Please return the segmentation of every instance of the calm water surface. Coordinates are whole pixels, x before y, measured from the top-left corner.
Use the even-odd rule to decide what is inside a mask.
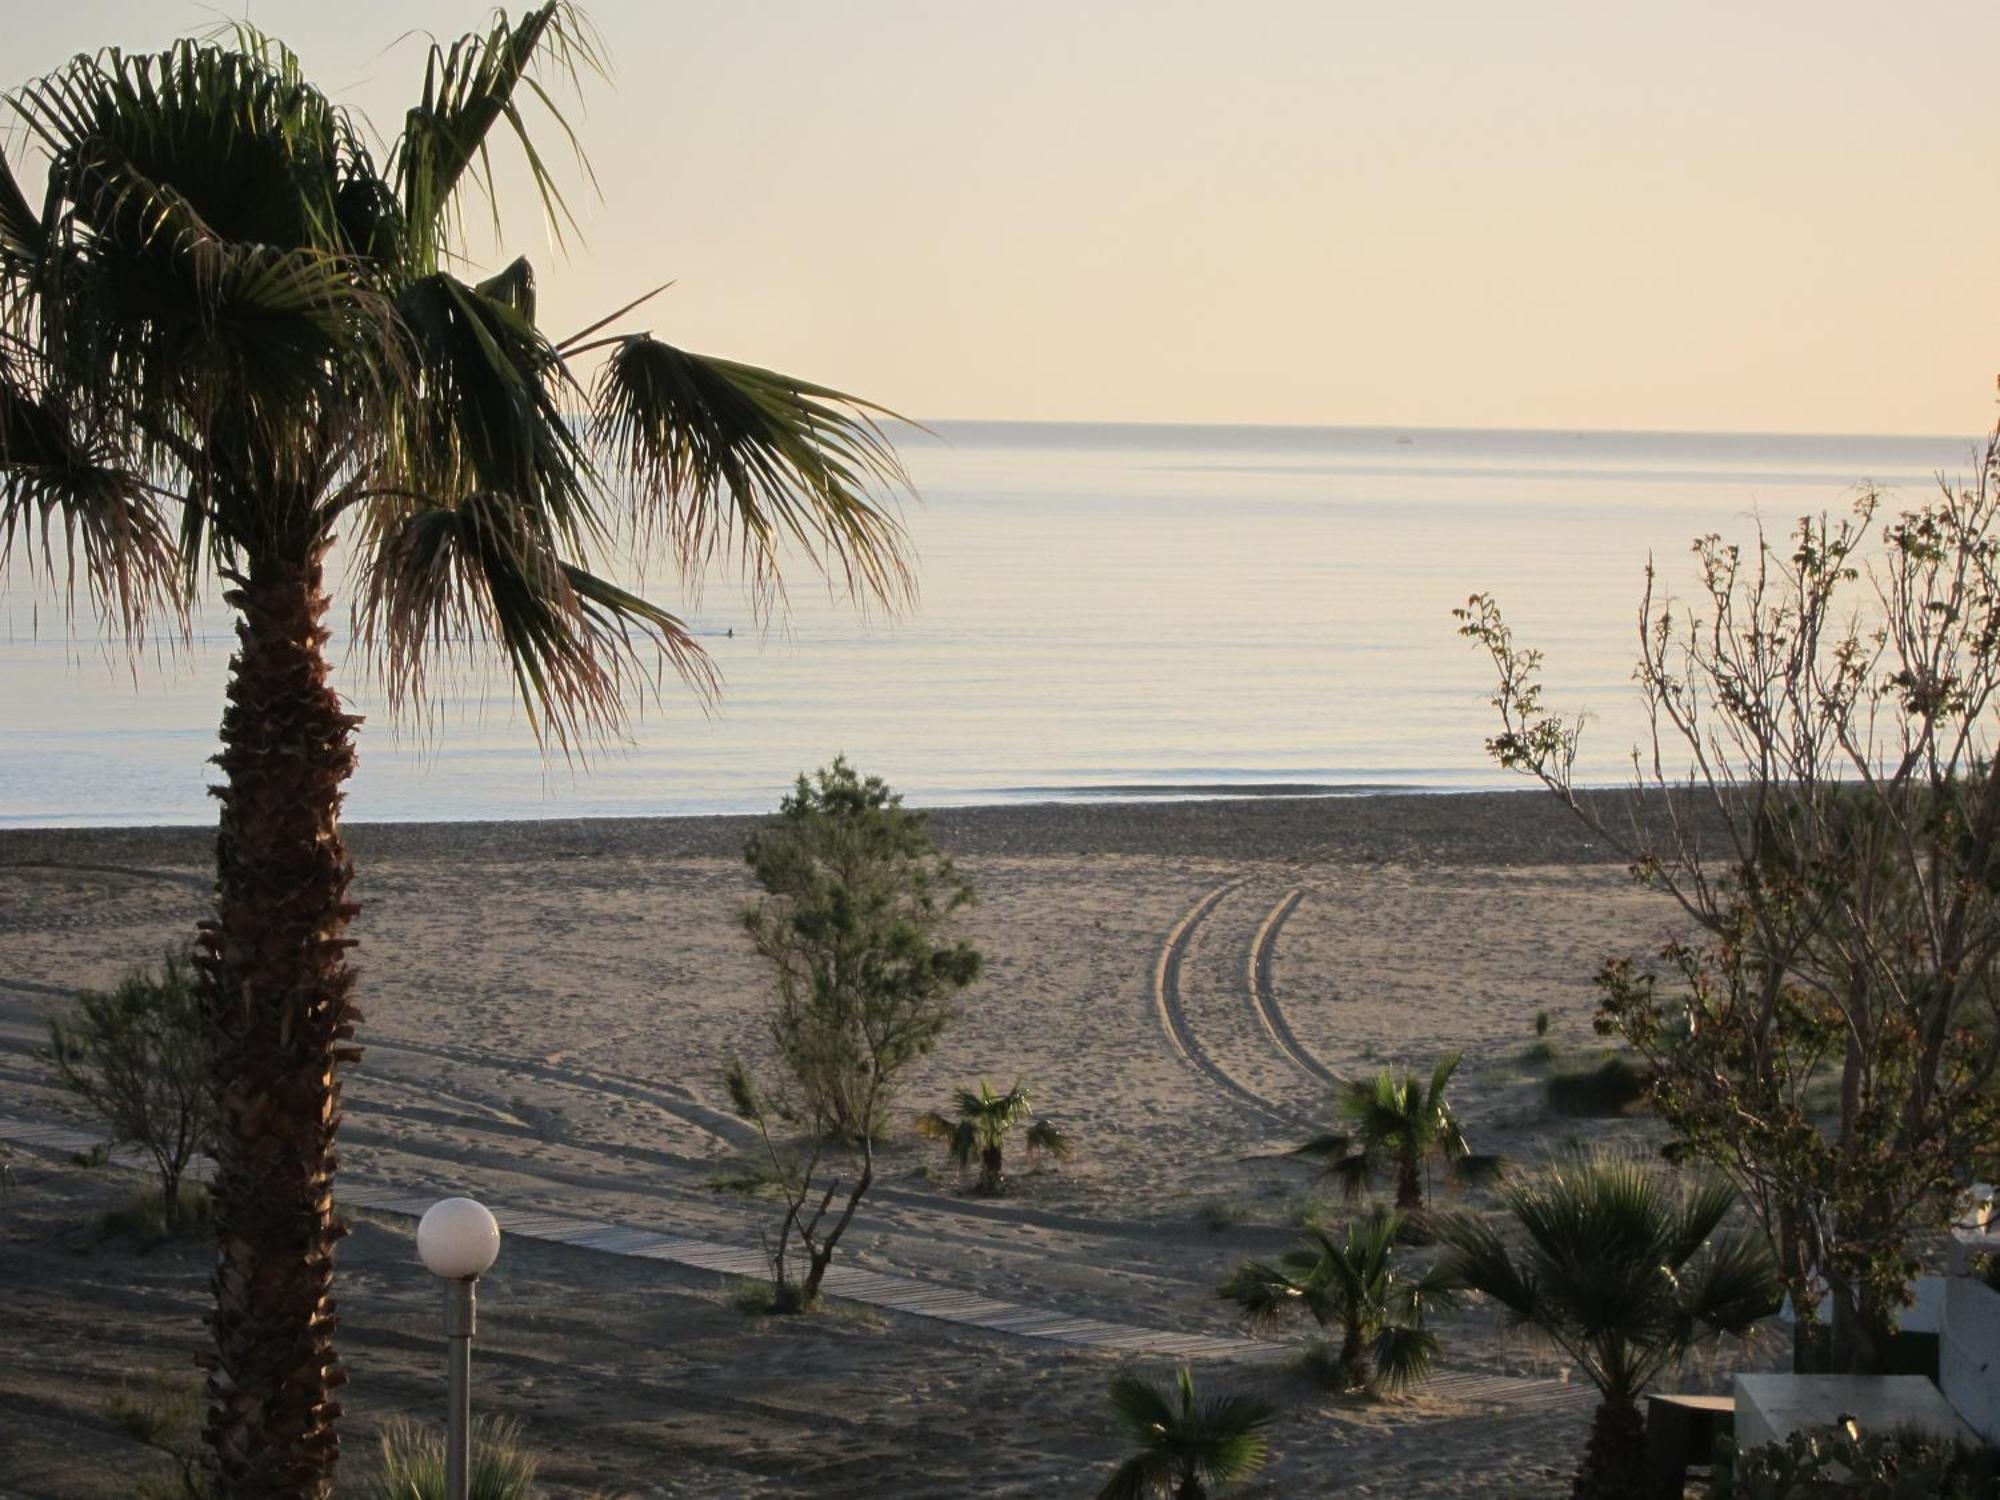
[[[922,572],[920,606],[897,619],[860,619],[798,576],[787,620],[766,632],[726,579],[711,580],[694,601],[661,591],[697,624],[727,683],[712,717],[682,695],[645,710],[625,743],[576,766],[543,756],[497,674],[450,682],[433,734],[398,733],[355,662],[338,679],[359,712],[369,715],[348,816],[365,820],[522,818],[769,810],[797,772],[843,752],[927,805],[1291,784],[1459,789],[1512,784],[1486,762],[1488,670],[1449,615],[1475,589],[1497,592],[1523,640],[1546,649],[1551,704],[1593,713],[1580,770],[1587,780],[1620,781],[1639,723],[1630,675],[1641,570],[1650,551],[1676,585],[1689,584],[1688,540],[1711,530],[1748,540],[1759,517],[1775,531],[1805,511],[1844,505],[1864,480],[1919,498],[1938,473],[1968,470],[1971,439],[1869,438],[949,423],[904,447],[924,500],[907,513]],[[230,637],[223,611],[205,610],[193,649],[131,668],[117,645],[28,592],[17,572],[0,602],[0,823],[202,823]]]

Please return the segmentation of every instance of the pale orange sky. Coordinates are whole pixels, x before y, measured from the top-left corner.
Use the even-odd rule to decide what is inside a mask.
[[[549,327],[566,333],[662,279],[678,282],[645,316],[659,337],[834,383],[921,417],[1966,433],[1989,425],[2000,358],[2000,193],[1995,193],[2000,8],[1990,4],[1332,3],[1328,0],[1014,0],[1004,5],[931,0],[602,0],[588,7],[616,68],[575,115],[604,195],[577,188],[589,239],[565,261],[548,249],[529,200],[514,197],[511,245],[538,261]],[[392,40],[414,26],[453,36],[484,19],[480,4],[426,0],[258,1],[249,14],[298,48],[315,78],[388,132],[421,79],[421,47]],[[219,7],[182,0],[5,0],[8,84],[100,43],[145,47],[214,25]]]

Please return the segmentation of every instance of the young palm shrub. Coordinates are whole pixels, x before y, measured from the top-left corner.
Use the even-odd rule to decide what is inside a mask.
[[[1556,1168],[1538,1182],[1514,1186],[1506,1203],[1526,1242],[1512,1249],[1490,1225],[1460,1214],[1440,1225],[1440,1237],[1449,1248],[1437,1271],[1448,1283],[1492,1297],[1516,1319],[1566,1352],[1599,1389],[1602,1398],[1572,1491],[1577,1500],[1628,1500],[1649,1495],[1646,1434],[1637,1401],[1649,1383],[1706,1337],[1743,1334],[1780,1304],[1770,1247],[1761,1236],[1715,1234],[1736,1199],[1733,1187],[1715,1181],[1679,1191],[1648,1165],[1585,1156]]]
[[[1341,1084],[1335,1108],[1351,1128],[1318,1136],[1296,1149],[1296,1154],[1320,1160],[1351,1202],[1360,1196],[1384,1168],[1392,1170],[1396,1181],[1396,1208],[1407,1213],[1422,1210],[1425,1199],[1424,1166],[1433,1159],[1443,1160],[1461,1179],[1498,1176],[1498,1158],[1472,1154],[1458,1120],[1444,1094],[1462,1057],[1455,1051],[1438,1060],[1427,1084],[1404,1069],[1383,1069],[1371,1080],[1351,1080]]]
[[[1252,1260],[1241,1265],[1219,1289],[1221,1297],[1235,1303],[1253,1325],[1271,1328],[1297,1311],[1308,1315],[1330,1337],[1318,1352],[1332,1356],[1315,1360],[1342,1390],[1397,1393],[1427,1377],[1439,1345],[1424,1321],[1427,1307],[1450,1296],[1449,1286],[1434,1278],[1407,1279],[1396,1268],[1396,1245],[1402,1216],[1382,1210],[1350,1223],[1337,1235],[1315,1228],[1302,1246],[1284,1256],[1280,1266]]]
[[[397,1417],[385,1425],[380,1441],[380,1468],[367,1490],[368,1500],[446,1500],[446,1464],[444,1439],[436,1429]],[[522,1444],[519,1424],[507,1419],[480,1419],[474,1425],[467,1478],[468,1500],[531,1500],[540,1461]]]
[[[1141,1446],[1141,1451],[1121,1464],[1098,1494],[1097,1500],[1204,1500],[1211,1485],[1224,1486],[1253,1476],[1265,1463],[1269,1447],[1263,1431],[1277,1413],[1268,1402],[1240,1395],[1198,1398],[1190,1370],[1183,1366],[1168,1390],[1131,1374],[1120,1374],[1111,1381],[1110,1398],[1118,1422]]]
[[[1006,1093],[997,1093],[982,1079],[977,1090],[961,1089],[954,1095],[955,1118],[934,1110],[919,1115],[915,1124],[920,1135],[945,1142],[951,1157],[962,1173],[977,1159],[980,1172],[976,1190],[986,1194],[1000,1191],[1004,1172],[1004,1141],[1009,1134],[1031,1115],[1032,1105],[1028,1089],[1018,1080]],[[1031,1158],[1040,1153],[1059,1160],[1071,1154],[1073,1142],[1055,1123],[1040,1119],[1030,1122],[1024,1137]]]

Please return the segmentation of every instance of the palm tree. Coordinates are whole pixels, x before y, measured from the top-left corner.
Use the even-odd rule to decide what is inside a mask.
[[[1269,1328],[1294,1311],[1306,1312],[1325,1332],[1340,1336],[1330,1362],[1314,1360],[1342,1390],[1399,1392],[1428,1376],[1439,1343],[1424,1321],[1428,1307],[1449,1297],[1448,1287],[1432,1278],[1407,1279],[1394,1264],[1401,1217],[1381,1210],[1349,1223],[1337,1237],[1321,1229],[1310,1230],[1306,1244],[1282,1257],[1282,1268],[1258,1261],[1244,1262],[1221,1287],[1218,1295],[1237,1304],[1252,1324]]]
[[[959,1089],[954,1096],[955,1119],[935,1110],[918,1115],[916,1127],[920,1135],[945,1142],[952,1158],[962,1172],[977,1157],[981,1168],[977,1188],[982,1193],[998,1192],[1002,1186],[1005,1137],[1031,1114],[1030,1093],[1018,1079],[1007,1093],[997,1093],[982,1079],[977,1090]],[[1069,1156],[1074,1146],[1069,1136],[1050,1120],[1033,1120],[1024,1135],[1031,1159],[1038,1152],[1059,1160]]]
[[[1242,1395],[1198,1399],[1189,1368],[1182,1366],[1170,1391],[1131,1374],[1120,1374],[1111,1381],[1110,1397],[1118,1422],[1143,1448],[1119,1467],[1098,1494],[1097,1500],[1205,1500],[1209,1485],[1225,1485],[1254,1475],[1266,1461],[1269,1447],[1263,1431],[1277,1413],[1269,1403]]]
[[[1583,1157],[1552,1170],[1542,1182],[1513,1187],[1506,1204],[1527,1242],[1512,1251],[1490,1225],[1463,1215],[1448,1220],[1439,1232],[1449,1249],[1437,1272],[1453,1284],[1494,1297],[1514,1318],[1564,1350],[1596,1385],[1602,1397],[1573,1490],[1577,1500],[1601,1500],[1648,1495],[1646,1431],[1636,1401],[1647,1385],[1706,1336],[1740,1335],[1779,1307],[1780,1296],[1769,1246],[1762,1237],[1714,1233],[1736,1199],[1732,1187],[1716,1182],[1677,1192],[1654,1171],[1635,1162]]]
[[[0,564],[15,547],[51,588],[83,586],[102,615],[134,641],[160,616],[178,620],[212,579],[234,613],[237,639],[222,722],[215,906],[200,930],[198,959],[219,1123],[215,1193],[219,1232],[207,1435],[225,1496],[326,1496],[335,1464],[342,1369],[333,1347],[334,1179],[343,1069],[356,1061],[349,860],[338,820],[358,723],[330,682],[324,566],[339,535],[355,589],[355,629],[395,708],[421,707],[428,670],[496,642],[543,743],[571,751],[616,728],[629,697],[674,669],[698,692],[713,688],[711,669],[682,621],[598,571],[622,555],[664,550],[688,575],[717,560],[740,566],[762,602],[774,597],[780,548],[797,542],[857,594],[895,603],[909,588],[901,529],[877,496],[903,482],[872,407],[827,389],[614,329],[631,307],[557,342],[537,327],[534,275],[524,259],[485,280],[464,279],[462,195],[492,192],[490,138],[515,136],[550,221],[568,217],[528,118],[539,107],[568,135],[550,90],[598,66],[593,33],[566,0],[552,1],[429,54],[422,91],[379,163],[365,132],[306,79],[293,53],[250,27],[153,55],[85,55],[5,96],[47,177],[31,198],[14,160],[0,159]]]
[[[1499,1158],[1471,1153],[1459,1122],[1444,1094],[1461,1057],[1455,1051],[1438,1060],[1427,1085],[1406,1070],[1383,1069],[1371,1080],[1349,1080],[1340,1085],[1336,1100],[1337,1112],[1352,1128],[1319,1136],[1297,1148],[1295,1153],[1323,1161],[1329,1174],[1340,1180],[1349,1202],[1359,1197],[1386,1164],[1396,1173],[1396,1208],[1411,1213],[1422,1209],[1425,1197],[1424,1167],[1429,1160],[1441,1158],[1460,1179],[1498,1176]]]

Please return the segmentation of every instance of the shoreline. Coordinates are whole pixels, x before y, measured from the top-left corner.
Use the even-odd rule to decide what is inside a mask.
[[[1131,855],[1286,863],[1431,864],[1588,864],[1623,862],[1547,792],[1526,787],[1517,790],[1195,797],[983,804],[925,809],[940,845],[955,855],[1021,857]],[[361,864],[375,857],[498,860],[621,858],[738,858],[747,832],[772,817],[767,813],[427,822],[354,822],[344,825],[349,846]],[[213,826],[191,825],[0,827],[0,867],[91,862],[141,866],[201,866],[209,862]],[[1635,807],[1634,792],[1592,794],[1621,814]]]

